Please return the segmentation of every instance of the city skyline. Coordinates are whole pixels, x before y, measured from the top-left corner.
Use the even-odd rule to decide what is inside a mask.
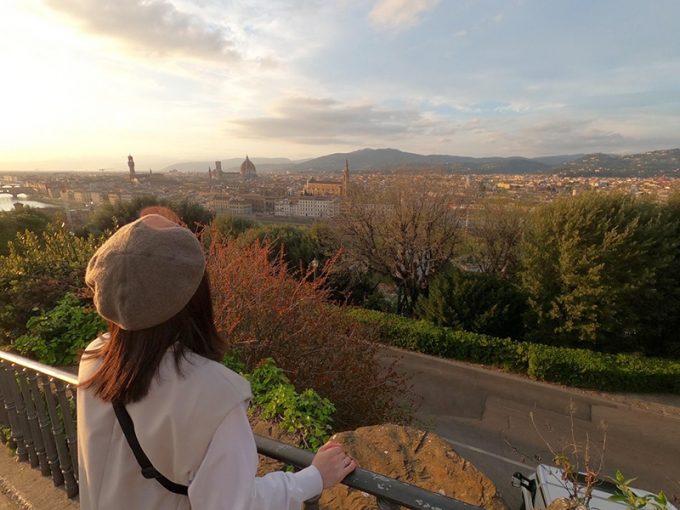
[[[0,170],[124,168],[123,154],[133,153],[155,169],[178,161],[244,155],[301,159],[366,147],[391,147],[422,154],[453,154],[469,156],[531,156],[594,152],[629,153],[677,147],[680,131],[680,38],[673,24],[680,16],[680,4],[670,1],[641,2],[605,0],[590,2],[388,0],[319,2],[149,0],[145,1],[27,0],[6,5],[0,24],[0,58],[6,77],[0,84]]]

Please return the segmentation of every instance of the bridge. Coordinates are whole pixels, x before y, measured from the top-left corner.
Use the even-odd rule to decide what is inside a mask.
[[[19,195],[23,194],[28,196],[35,194],[35,189],[28,187],[0,187],[0,195],[5,194],[12,195],[13,198],[19,198]]]
[[[30,466],[51,479],[54,486],[64,488],[67,498],[76,499],[78,494],[78,465],[75,402],[78,380],[73,374],[0,350],[0,426],[5,434],[0,434],[0,441],[15,451],[17,460]],[[363,469],[358,468],[341,483],[375,497],[379,510],[395,510],[399,508],[439,510],[477,510],[481,508]],[[293,447],[266,437],[255,435],[258,453],[300,469],[310,466],[314,453]],[[317,498],[304,503],[305,510],[318,510],[319,504]]]

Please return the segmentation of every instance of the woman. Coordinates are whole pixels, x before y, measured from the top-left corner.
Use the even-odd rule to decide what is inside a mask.
[[[302,502],[339,482],[356,467],[337,444],[329,443],[319,450],[311,466],[297,473],[276,472],[256,479],[257,452],[245,410],[251,396],[249,382],[220,364],[226,347],[214,328],[209,286],[202,247],[191,231],[160,215],[152,213],[118,230],[93,256],[87,268],[86,282],[93,290],[96,309],[109,323],[109,331],[88,346],[79,369],[78,418],[80,504],[83,510],[134,509],[299,509]]]

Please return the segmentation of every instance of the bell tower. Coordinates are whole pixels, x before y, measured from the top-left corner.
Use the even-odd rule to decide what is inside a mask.
[[[128,163],[130,178],[131,181],[135,179],[135,164],[132,156],[128,154]]]
[[[349,185],[350,173],[349,166],[347,158],[345,162],[345,167],[343,171],[342,188],[342,192],[343,196],[347,196],[349,189]]]

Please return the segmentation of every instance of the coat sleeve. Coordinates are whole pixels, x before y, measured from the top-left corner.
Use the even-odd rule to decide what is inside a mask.
[[[316,467],[311,466],[297,473],[274,472],[261,477],[256,477],[258,460],[255,442],[246,413],[247,402],[244,402],[229,412],[215,433],[204,458],[189,485],[188,496],[192,510],[220,509],[241,510],[300,510],[303,502],[320,494],[323,487],[321,476]]]

